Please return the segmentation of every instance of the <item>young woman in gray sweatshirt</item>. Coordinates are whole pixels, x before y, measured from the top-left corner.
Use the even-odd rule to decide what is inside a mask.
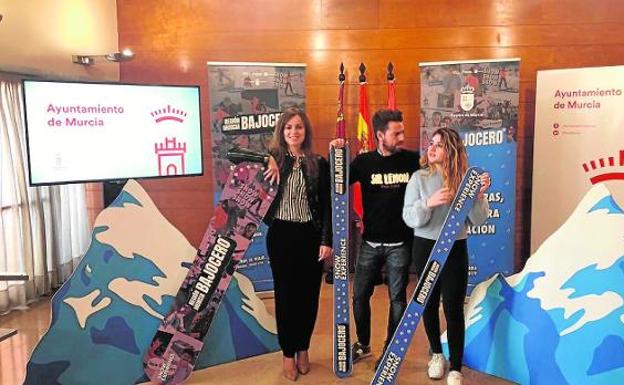
[[[440,128],[434,132],[426,153],[421,158],[420,162],[422,169],[415,172],[410,179],[406,189],[403,211],[403,221],[414,230],[414,238],[412,256],[419,275],[421,275],[450,208],[450,204],[468,167],[466,151],[458,133],[452,129]],[[482,186],[474,205],[470,211],[466,223],[453,246],[449,256],[423,315],[424,325],[433,355],[428,367],[428,376],[433,379],[443,378],[445,363],[440,340],[439,305],[441,294],[448,331],[448,337],[450,356],[450,368],[447,380],[447,385],[461,385],[463,381],[461,372],[465,335],[465,326],[463,306],[466,293],[468,274],[468,256],[466,238],[466,226],[470,224],[477,225],[481,224],[488,218],[489,206],[484,194],[491,184],[489,174],[485,173],[480,176]]]

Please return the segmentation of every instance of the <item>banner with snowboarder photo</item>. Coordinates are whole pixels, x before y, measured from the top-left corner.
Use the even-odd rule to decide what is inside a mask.
[[[230,171],[231,164],[226,158],[226,154],[229,149],[237,147],[264,153],[268,152],[275,125],[283,110],[290,107],[305,109],[305,65],[289,63],[217,62],[208,62],[208,76],[209,102],[214,191],[213,202],[217,202]],[[257,292],[274,290],[265,241],[267,227],[263,223],[258,230],[244,258],[238,266],[238,272],[246,276],[252,281]]]
[[[467,149],[470,165],[484,168],[492,176],[492,185],[487,194],[490,206],[490,216],[482,226],[469,226],[469,293],[476,284],[499,272],[507,275],[512,272],[514,257],[516,164],[519,97],[519,59],[504,59],[500,60],[420,63],[421,94],[420,137],[421,153],[425,153],[433,132],[439,127],[449,127],[459,132]]]

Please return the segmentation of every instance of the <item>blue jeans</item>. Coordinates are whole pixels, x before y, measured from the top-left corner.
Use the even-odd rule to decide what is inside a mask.
[[[373,294],[376,278],[385,262],[388,284],[388,291],[390,303],[388,321],[386,344],[390,341],[399,322],[406,308],[406,289],[408,281],[409,267],[411,260],[410,251],[406,242],[399,246],[379,246],[374,248],[363,240],[357,262],[354,281],[353,309],[358,341],[364,345],[370,345],[370,323],[371,315],[370,298]]]

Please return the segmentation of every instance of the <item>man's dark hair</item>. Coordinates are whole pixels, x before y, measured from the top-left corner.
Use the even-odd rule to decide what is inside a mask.
[[[392,121],[399,122],[403,122],[403,116],[401,110],[381,109],[374,114],[372,120],[373,128],[375,136],[376,137],[377,132],[385,133],[388,127],[388,123]]]

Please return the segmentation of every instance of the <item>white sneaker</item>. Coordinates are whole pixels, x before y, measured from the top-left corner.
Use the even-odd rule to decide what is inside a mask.
[[[454,371],[450,371],[447,377],[447,385],[462,385],[463,383],[463,376],[461,372],[453,370]]]
[[[445,359],[442,353],[434,353],[431,359],[428,364],[428,374],[429,378],[434,379],[439,379],[443,378],[445,369]]]

